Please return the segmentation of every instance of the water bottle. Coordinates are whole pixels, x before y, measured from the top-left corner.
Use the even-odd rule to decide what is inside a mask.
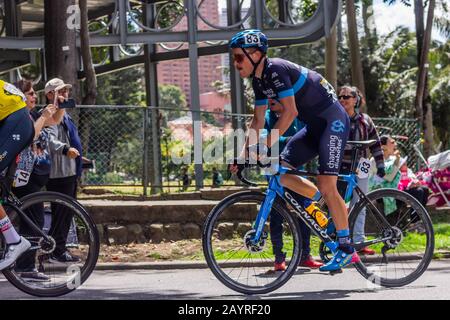
[[[320,227],[324,228],[328,223],[328,219],[326,213],[325,213],[318,207],[316,202],[312,202],[309,206],[304,209],[315,219],[315,220],[319,225]]]

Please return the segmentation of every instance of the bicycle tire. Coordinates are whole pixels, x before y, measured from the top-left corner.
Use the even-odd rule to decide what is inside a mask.
[[[370,262],[365,263],[362,257],[360,262],[354,265],[360,274],[371,282],[386,287],[400,287],[411,283],[419,278],[426,270],[432,259],[434,250],[434,233],[431,219],[427,211],[417,199],[405,192],[395,189],[385,189],[374,190],[365,196],[373,203],[380,199],[391,198],[403,202],[411,208],[418,216],[423,223],[421,231],[425,233],[426,241],[425,251],[418,265],[413,272],[401,278],[397,279],[379,276],[376,271],[370,271]],[[356,220],[364,207],[368,213],[370,208],[366,202],[361,199],[352,209],[349,215],[349,224],[352,236]],[[401,253],[398,253],[397,259],[400,261],[414,258],[402,257]],[[404,232],[403,229],[401,238],[404,242]],[[397,269],[394,273],[397,274]],[[386,267],[387,270],[387,262]]]
[[[19,273],[10,268],[6,269],[2,271],[6,279],[13,285],[20,290],[28,294],[39,297],[55,297],[64,295],[74,290],[85,282],[94,270],[98,259],[100,246],[98,231],[92,219],[88,213],[80,203],[71,197],[60,193],[44,191],[30,194],[24,197],[20,200],[22,204],[20,209],[24,210],[32,205],[45,202],[53,202],[68,205],[73,211],[77,218],[82,220],[88,230],[85,232],[89,237],[89,252],[86,261],[80,271],[79,284],[78,286],[67,285],[69,284],[52,287],[39,287],[33,286],[31,282],[25,281],[21,278]]]
[[[261,203],[265,200],[265,193],[254,191],[242,191],[229,196],[224,199],[215,206],[206,219],[202,232],[202,242],[204,255],[209,267],[218,280],[222,282],[224,285],[233,290],[245,294],[264,294],[276,290],[288,281],[295,272],[299,263],[301,256],[301,231],[296,216],[287,209],[282,201],[277,197],[273,204],[272,209],[281,214],[289,226],[292,230],[293,242],[293,247],[291,259],[285,271],[281,273],[279,277],[273,282],[268,285],[262,286],[250,286],[239,283],[231,278],[224,272],[215,258],[212,247],[212,238],[215,224],[218,220],[223,212],[234,204],[244,201],[249,201]]]

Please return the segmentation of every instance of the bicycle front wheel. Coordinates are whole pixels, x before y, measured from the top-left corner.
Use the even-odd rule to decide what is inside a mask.
[[[296,217],[291,214],[282,202],[276,198],[260,239],[256,244],[249,241],[255,233],[254,225],[257,215],[266,195],[262,192],[244,191],[232,195],[221,201],[210,213],[205,223],[203,231],[203,250],[208,265],[216,277],[225,285],[231,289],[244,294],[263,294],[275,290],[284,284],[294,273],[298,265],[301,256],[300,229]],[[285,271],[273,271],[275,259],[280,259],[280,255],[285,259],[286,265]]]
[[[404,192],[394,189],[379,189],[365,195],[386,219],[387,223],[382,221],[373,207],[361,199],[350,212],[349,223],[354,245],[368,243],[370,248],[375,251],[375,255],[360,256],[362,262],[355,264],[356,269],[367,279],[373,283],[388,287],[397,287],[406,285],[418,279],[426,270],[433,256],[434,246],[434,233],[432,223],[427,211],[415,198]]]
[[[31,229],[29,225],[13,207],[7,207],[9,215],[19,233],[30,241],[32,247],[20,257],[12,267],[2,271],[6,278],[17,288],[31,295],[42,297],[54,297],[66,294],[74,290],[86,281],[94,269],[99,255],[99,238],[98,231],[92,219],[80,203],[74,199],[66,195],[54,192],[37,192],[24,197],[20,208],[33,222],[36,226],[49,236],[50,241],[46,240]]]

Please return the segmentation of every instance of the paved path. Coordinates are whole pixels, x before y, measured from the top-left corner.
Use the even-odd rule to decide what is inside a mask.
[[[66,299],[210,299],[235,299],[239,300],[250,299],[350,299],[378,300],[417,299],[450,299],[450,259],[432,262],[427,272],[415,282],[405,287],[392,289],[374,287],[361,277],[355,269],[346,269],[343,274],[332,276],[315,271],[300,269],[286,285],[274,292],[261,296],[246,296],[235,293],[224,286],[216,279],[208,269],[166,270],[147,270],[95,271],[88,281],[80,288],[74,292],[61,298]],[[10,285],[4,278],[0,276],[0,296],[4,299],[30,299],[28,295],[22,293]]]

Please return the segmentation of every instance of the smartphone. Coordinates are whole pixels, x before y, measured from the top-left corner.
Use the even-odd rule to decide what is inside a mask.
[[[70,108],[75,108],[76,106],[75,100],[71,98],[68,99],[63,101],[59,103],[58,107],[61,109]]]

